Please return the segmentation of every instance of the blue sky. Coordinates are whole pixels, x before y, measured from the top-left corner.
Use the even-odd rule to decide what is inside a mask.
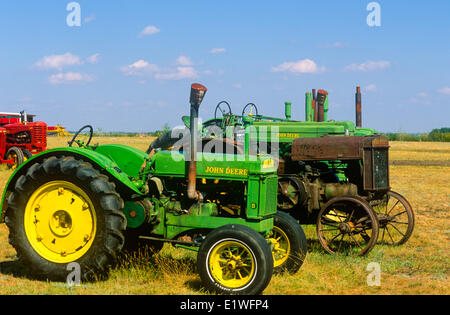
[[[188,114],[189,85],[198,81],[210,89],[199,112],[204,119],[211,118],[215,107],[222,100],[230,101],[234,112],[239,113],[248,102],[256,103],[263,114],[282,117],[284,101],[292,101],[294,119],[304,119],[304,94],[314,88],[328,90],[330,94],[330,119],[354,121],[354,96],[356,85],[363,89],[363,125],[383,131],[427,132],[435,128],[450,126],[450,0],[421,1],[391,0],[377,1],[381,7],[381,27],[368,27],[367,17],[371,12],[367,10],[368,0],[266,1],[174,1],[135,1],[78,0],[81,10],[81,26],[69,27],[66,20],[70,12],[65,9],[71,1],[64,0],[44,1],[15,1],[5,0],[0,2],[0,111],[17,112],[24,109],[51,125],[61,123],[73,131],[86,124],[108,131],[153,131],[168,123],[173,127],[180,124],[180,116]]]

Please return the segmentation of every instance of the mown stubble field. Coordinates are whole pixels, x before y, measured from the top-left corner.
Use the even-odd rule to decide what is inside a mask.
[[[448,275],[450,251],[449,247],[450,227],[449,213],[450,209],[450,143],[419,143],[393,142],[391,152],[391,185],[394,190],[407,197],[413,206],[416,216],[416,226],[413,236],[407,244],[400,247],[377,245],[367,257],[360,258],[327,255],[316,245],[315,227],[305,227],[311,246],[306,260],[301,270],[295,275],[275,275],[264,294],[275,295],[334,294],[340,295],[381,294],[397,295],[410,294],[450,294]],[[27,272],[27,268],[17,261],[15,250],[8,244],[8,232],[5,224],[0,224],[0,294],[63,294],[104,295],[124,294],[141,295],[194,295],[205,294],[195,269],[195,254],[188,251],[166,245],[161,253],[153,257],[143,253],[141,257],[124,257],[116,268],[112,270],[108,280],[85,284],[71,288],[64,283],[57,283],[37,281]],[[145,150],[151,141],[149,137],[118,138],[108,137],[101,137],[93,140],[102,144],[119,143],[126,144]],[[371,287],[367,285],[367,265],[372,262],[380,263],[381,269],[381,287]],[[1,165],[0,172],[0,186],[2,190],[12,172]],[[64,138],[49,138],[49,148],[64,146],[68,140]]]

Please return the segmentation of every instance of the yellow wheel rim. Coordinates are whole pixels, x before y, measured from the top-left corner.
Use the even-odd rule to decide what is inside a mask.
[[[287,235],[283,230],[278,227],[274,227],[269,237],[273,247],[272,252],[274,263],[274,267],[278,267],[285,263],[289,257],[290,251],[291,251],[291,247],[289,239]]]
[[[33,193],[26,206],[24,219],[25,233],[33,249],[42,257],[48,261],[61,264],[73,262],[84,256],[91,247],[95,238],[97,225],[95,209],[90,199],[82,189],[71,183],[63,181],[53,181],[42,186]]]
[[[13,152],[12,152],[7,156],[7,160],[11,160],[12,159],[14,160],[14,164],[9,164],[8,167],[13,170],[17,169],[19,167],[18,158],[17,154]]]
[[[242,288],[251,283],[255,275],[256,267],[256,261],[250,249],[240,242],[233,240],[230,240],[221,242],[215,246],[213,246],[208,263],[210,273],[216,282],[225,287],[232,289]]]

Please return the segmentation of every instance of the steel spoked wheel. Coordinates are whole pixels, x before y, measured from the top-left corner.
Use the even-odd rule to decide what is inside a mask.
[[[224,294],[233,294],[252,295],[261,293],[268,285],[272,276],[273,270],[273,260],[270,247],[264,238],[254,230],[244,226],[236,225],[230,225],[216,229],[209,233],[201,245],[197,259],[197,263],[200,276],[205,287],[209,290]]]
[[[317,232],[320,243],[327,252],[331,254],[341,253],[353,256],[361,256],[365,255],[373,249],[378,239],[379,227],[377,218],[373,210],[367,202],[355,197],[338,197],[329,201],[319,213],[317,225]]]
[[[232,239],[219,242],[212,249],[208,263],[211,274],[215,281],[228,288],[235,289],[242,287],[251,281],[255,275],[256,261],[252,252],[246,245],[236,240],[230,240]]]
[[[382,243],[394,246],[398,246],[407,242],[413,233],[415,222],[415,217],[411,204],[402,196],[395,192],[389,191],[379,203],[372,207],[377,214],[380,226],[380,232],[379,241]]]

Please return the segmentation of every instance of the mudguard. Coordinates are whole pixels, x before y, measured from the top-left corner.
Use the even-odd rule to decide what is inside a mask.
[[[26,174],[27,170],[33,165],[53,156],[57,157],[70,156],[91,163],[97,169],[111,178],[120,189],[124,190],[130,195],[144,195],[140,190],[142,183],[137,179],[141,167],[145,161],[147,155],[143,152],[134,148],[123,145],[106,145],[99,146],[94,149],[77,148],[72,147],[52,149],[35,156],[28,160],[15,171],[8,181],[4,189],[1,202],[1,208],[0,222],[3,223],[4,218],[7,208],[7,199],[9,195],[14,189],[16,182],[22,175]]]

